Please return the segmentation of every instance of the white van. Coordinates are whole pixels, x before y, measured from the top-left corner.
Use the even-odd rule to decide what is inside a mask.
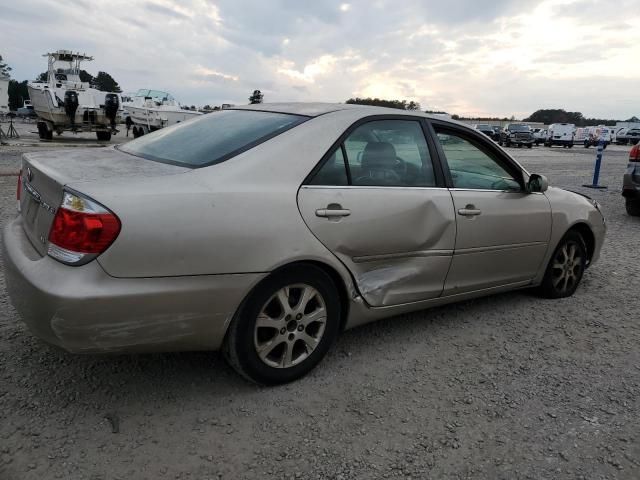
[[[554,145],[560,145],[566,148],[572,148],[574,143],[574,139],[576,128],[574,124],[566,123],[557,123],[549,125],[545,144],[548,148]]]

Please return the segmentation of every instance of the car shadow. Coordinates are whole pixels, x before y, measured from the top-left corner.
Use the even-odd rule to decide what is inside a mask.
[[[228,366],[222,354],[214,352],[189,352],[125,355],[81,355],[71,354],[37,340],[26,332],[15,332],[26,348],[14,351],[26,377],[18,380],[39,386],[40,400],[53,405],[71,405],[100,406],[102,410],[117,411],[125,407],[129,410],[143,410],[151,408],[158,399],[173,401],[190,397],[211,399],[212,404],[235,397],[262,396],[267,388],[250,383]],[[436,343],[441,336],[454,336],[470,322],[486,320],[493,310],[504,312],[511,310],[514,304],[527,304],[533,301],[532,296],[521,291],[506,293],[392,317],[343,332],[323,362],[306,377],[292,384],[273,388],[297,391],[307,389],[311,385],[350,380],[341,369],[348,368],[350,372],[371,368],[367,360],[382,351],[393,351],[396,347],[425,339]]]

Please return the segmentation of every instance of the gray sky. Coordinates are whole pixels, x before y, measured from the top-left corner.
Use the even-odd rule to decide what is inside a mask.
[[[625,119],[640,114],[640,0],[437,0],[219,0],[130,0],[126,1],[64,0],[0,0],[0,53],[13,68],[13,79],[31,79],[47,68],[44,52],[63,48],[83,51],[96,57],[83,67],[95,75],[100,69],[111,73],[125,91],[147,88],[167,90],[184,104],[246,103],[252,89],[261,89],[267,101],[343,101],[355,95],[420,101],[422,107],[466,115],[526,116],[538,108],[562,108],[581,111],[587,116]]]

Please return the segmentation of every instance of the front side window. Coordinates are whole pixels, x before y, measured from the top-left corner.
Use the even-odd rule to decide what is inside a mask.
[[[494,158],[470,141],[453,131],[435,127],[438,140],[444,152],[451,176],[454,188],[497,190],[521,190],[521,186],[511,173]]]
[[[124,152],[151,160],[195,168],[219,163],[261,143],[305,121],[308,117],[296,115],[246,110],[224,110],[205,115],[193,120],[162,129],[117,147]]]
[[[377,120],[362,124],[353,130],[317,173],[310,183],[317,185],[344,185],[345,177],[353,186],[435,187],[436,183],[431,157],[420,122],[413,120]],[[340,164],[341,160],[347,166],[347,172]]]

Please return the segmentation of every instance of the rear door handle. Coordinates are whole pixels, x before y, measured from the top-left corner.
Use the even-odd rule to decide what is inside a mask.
[[[352,213],[349,209],[337,208],[325,208],[323,209],[317,209],[315,213],[318,217],[332,218],[339,217],[344,217],[348,216]]]
[[[481,210],[477,209],[476,209],[474,205],[466,205],[466,207],[458,210],[459,215],[466,216],[477,216],[481,214]]]

